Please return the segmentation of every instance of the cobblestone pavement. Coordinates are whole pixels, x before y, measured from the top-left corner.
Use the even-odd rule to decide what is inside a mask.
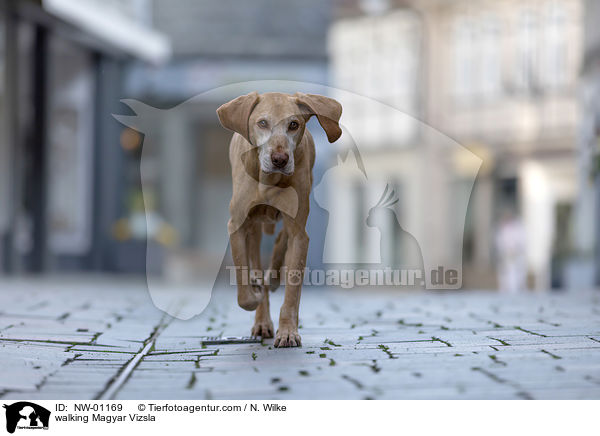
[[[148,292],[140,282],[108,279],[4,280],[0,294],[0,397],[4,399],[92,399],[96,398],[143,399],[600,399],[600,292],[578,292],[510,297],[490,292],[423,292],[410,294],[390,291],[354,291],[306,289],[301,302],[302,349],[273,349],[272,339],[252,344],[203,345],[202,337],[220,335],[248,335],[254,315],[238,308],[232,291],[217,291],[205,313],[189,321],[181,321],[167,316],[152,305]],[[272,295],[272,315],[277,315],[283,296],[281,290]]]

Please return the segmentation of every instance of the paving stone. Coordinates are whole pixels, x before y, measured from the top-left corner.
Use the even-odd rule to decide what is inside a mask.
[[[118,279],[7,279],[0,294],[0,397],[20,399],[98,398],[124,366],[151,341],[152,346],[116,394],[118,399],[525,399],[600,399],[600,293],[529,294],[507,297],[491,292],[436,292],[350,291],[310,288],[303,291],[300,320],[303,348],[274,350],[272,338],[261,343],[202,345],[205,336],[248,336],[254,315],[238,308],[233,290],[218,289],[204,313],[188,321],[169,318],[153,306],[144,282]],[[277,313],[283,299],[283,291],[271,295],[272,315]]]

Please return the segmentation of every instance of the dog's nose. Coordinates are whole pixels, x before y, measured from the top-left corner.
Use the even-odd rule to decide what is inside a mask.
[[[276,152],[272,153],[271,158],[273,165],[278,168],[282,168],[286,166],[289,160],[289,156],[287,153],[283,152]]]

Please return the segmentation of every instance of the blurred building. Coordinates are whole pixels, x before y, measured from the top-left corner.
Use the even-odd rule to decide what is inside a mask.
[[[579,141],[579,173],[580,193],[578,205],[577,238],[577,245],[584,260],[595,259],[595,277],[596,285],[600,285],[600,28],[598,24],[600,17],[600,2],[592,0],[585,0],[585,45],[581,84],[582,88],[581,92],[582,114]]]
[[[10,272],[42,272],[72,270],[112,270],[115,249],[110,236],[112,223],[123,213],[120,194],[125,183],[121,174],[125,153],[119,145],[120,128],[111,115],[118,107],[118,100],[122,95],[122,79],[125,66],[134,59],[156,64],[164,61],[169,55],[169,42],[151,27],[150,4],[149,0],[80,0],[75,2],[62,0],[1,0],[0,5],[0,212],[0,262],[2,270]]]
[[[379,178],[392,181],[401,203],[402,221],[424,229],[438,252],[462,243],[465,287],[496,287],[494,239],[500,217],[508,210],[521,217],[527,232],[527,259],[531,285],[541,289],[589,283],[591,260],[600,240],[589,236],[594,226],[600,233],[598,205],[600,186],[596,161],[600,115],[598,6],[595,0],[357,0],[286,2],[274,1],[142,0],[0,0],[0,262],[5,271],[43,271],[84,270],[140,272],[145,270],[146,242],[171,247],[167,256],[156,258],[156,270],[197,271],[204,257],[223,256],[217,235],[227,220],[209,206],[229,194],[231,178],[226,145],[231,135],[218,124],[214,109],[224,101],[185,101],[206,91],[231,83],[270,79],[328,84],[393,106],[423,123],[403,122],[380,113],[345,107],[344,115],[361,114],[345,121],[359,125],[368,141],[359,150],[373,162],[381,162]],[[454,230],[461,219],[454,206],[456,198],[470,194],[472,164],[453,152],[438,152],[425,126],[445,134],[484,159],[470,200],[463,239]],[[349,245],[357,205],[374,205],[382,192],[365,192],[348,177],[346,201],[342,203],[338,248],[362,255],[360,241]],[[131,115],[130,109],[118,101],[124,98],[142,101],[129,107],[168,109],[184,103],[185,111],[162,110],[160,119],[147,118],[158,134],[145,136],[116,122],[111,114]],[[309,229],[312,264],[320,263],[328,218],[324,210],[312,204]],[[329,163],[322,156],[317,161],[315,183]],[[140,167],[146,180],[142,191]]]
[[[452,138],[484,160],[473,190],[466,221],[463,245],[464,285],[468,287],[496,287],[494,237],[500,216],[508,210],[522,218],[527,234],[527,259],[531,285],[538,289],[568,286],[570,265],[575,257],[574,214],[579,188],[577,152],[578,127],[581,120],[579,101],[579,75],[583,54],[583,3],[579,0],[501,0],[487,1],[455,0],[420,0],[404,1],[365,0],[336,3],[336,20],[330,32],[329,46],[332,63],[332,85],[382,101],[399,109]],[[407,163],[400,168],[389,168],[379,176],[398,181],[397,191],[408,193],[400,198],[407,220],[425,224],[443,251],[450,244],[462,243],[453,240],[451,223],[456,219],[452,198],[471,185],[461,175],[464,169],[454,155],[435,152],[420,129],[408,128],[390,138],[380,135],[393,127],[375,114],[363,114],[366,129],[373,128],[373,139],[368,154]],[[424,198],[409,194],[432,182],[437,188],[434,195]],[[356,213],[348,202],[346,214]]]

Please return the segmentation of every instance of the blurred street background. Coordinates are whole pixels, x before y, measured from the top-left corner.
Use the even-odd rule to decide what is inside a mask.
[[[382,165],[379,176],[393,179],[400,210],[407,222],[424,223],[441,251],[451,244],[462,244],[463,284],[464,289],[549,290],[594,288],[600,279],[600,143],[600,4],[593,0],[330,0],[282,1],[128,0],[0,0],[0,271],[7,276],[86,274],[185,277],[199,270],[204,261],[223,257],[223,249],[213,237],[225,227],[228,216],[210,215],[211,201],[229,195],[231,179],[226,147],[231,134],[220,126],[213,109],[224,101],[190,104],[184,115],[174,111],[157,122],[152,139],[118,122],[111,114],[134,115],[121,99],[134,99],[159,109],[169,109],[207,90],[237,82],[271,79],[315,83],[345,90],[391,105],[464,146],[483,160],[470,198],[462,241],[454,239],[455,212],[452,199],[469,192],[469,163],[451,154],[431,157],[429,140],[417,130],[400,126],[397,135],[386,135],[394,121],[376,113],[363,113],[359,117],[368,140],[360,152],[367,158],[407,163],[403,168]],[[363,192],[350,176],[340,178],[338,193],[351,192],[353,200],[337,204],[340,222],[328,223],[344,229],[331,237],[347,253],[364,251],[352,220],[362,203],[375,204],[380,193]],[[311,238],[309,266],[324,264],[322,241],[327,231],[328,213],[313,203],[308,231]],[[319,144],[315,182],[336,162],[335,145]],[[413,195],[422,184],[418,174],[429,174],[433,199]],[[146,242],[159,254],[146,263]],[[142,193],[140,167],[147,175]]]
[[[599,398],[598,359],[600,333],[600,107],[600,2],[593,0],[235,0],[0,0],[0,398],[217,398],[471,398]],[[233,97],[238,89],[316,89],[344,101],[342,140],[330,145],[314,119],[308,124],[316,142],[317,156],[308,232],[311,240],[307,265],[313,270],[346,264],[405,265],[409,254],[401,241],[409,232],[425,257],[462,267],[462,290],[403,292],[399,289],[304,287],[300,315],[303,348],[274,349],[272,339],[230,344],[221,337],[250,335],[253,315],[236,306],[235,289],[223,274],[214,289],[208,276],[228,263],[226,233],[232,180],[227,146],[232,134],[220,126],[214,109]],[[384,186],[399,200],[384,221],[374,218]],[[283,291],[273,293],[273,316],[282,302]],[[263,240],[266,263],[273,237]]]

